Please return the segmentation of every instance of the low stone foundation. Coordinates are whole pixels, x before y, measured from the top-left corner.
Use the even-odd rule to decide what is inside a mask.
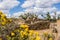
[[[29,25],[29,29],[32,30],[38,30],[45,29],[49,29],[50,23],[49,21],[39,21],[35,23]]]

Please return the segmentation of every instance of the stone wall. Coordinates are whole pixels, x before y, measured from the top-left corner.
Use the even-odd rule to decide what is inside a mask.
[[[29,29],[30,29],[33,30],[31,29],[36,30],[47,29],[49,29],[50,23],[49,21],[38,21],[36,22],[28,25],[30,26]]]

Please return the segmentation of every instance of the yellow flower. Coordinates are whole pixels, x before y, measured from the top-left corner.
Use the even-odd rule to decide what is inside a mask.
[[[0,15],[3,17],[6,17],[5,14]]]
[[[0,11],[0,16],[2,13],[2,11]]]
[[[44,32],[44,35],[47,36],[48,34],[48,32]]]
[[[2,40],[2,38],[0,38],[0,40]]]
[[[30,29],[26,28],[25,31],[28,31]]]
[[[24,37],[23,32],[24,31],[20,31],[20,36],[23,37]]]
[[[21,23],[20,27],[24,27],[23,23],[22,25]]]
[[[27,35],[27,32],[23,32],[23,35]]]
[[[25,24],[25,27],[28,28],[28,25]]]
[[[16,30],[19,32],[20,32],[20,30]]]
[[[49,34],[51,38],[53,35],[52,33]]]
[[[25,24],[21,24],[20,27],[24,28],[28,28],[29,26]]]
[[[20,30],[19,29],[15,29],[14,32],[20,32]]]
[[[34,40],[41,40],[40,36],[36,36],[36,39]]]
[[[15,33],[13,32],[11,32],[11,36],[15,36]]]
[[[35,35],[38,36],[40,34],[37,32],[35,32]]]
[[[49,40],[54,40],[51,38],[49,38]]]
[[[7,23],[5,22],[0,23],[3,25],[4,25]]]
[[[34,32],[33,30],[29,30],[29,35],[32,36]]]
[[[34,31],[33,30],[29,30],[29,32],[33,33]]]
[[[8,21],[5,19],[4,19],[3,18],[4,22]]]
[[[11,18],[10,21],[11,22],[12,22]]]

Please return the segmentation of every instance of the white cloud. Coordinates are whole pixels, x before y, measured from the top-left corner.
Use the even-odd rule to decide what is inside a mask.
[[[23,8],[32,7],[30,6],[41,7],[45,7],[43,8],[47,7],[51,7],[53,4],[58,3],[60,2],[60,0],[27,0],[21,5]]]
[[[4,12],[6,14],[8,14],[10,10],[10,9],[14,8],[14,7],[19,5],[20,2],[16,0],[0,0],[0,10]],[[9,15],[10,15],[10,14],[9,13]]]
[[[33,8],[28,8],[24,11],[26,12],[33,13],[41,14],[42,13],[52,12],[55,12],[57,8],[53,7],[45,8],[41,8],[35,7]]]
[[[24,14],[24,12],[16,12],[18,13],[13,13],[12,17],[16,17],[17,18],[19,16]]]
[[[60,13],[60,11],[57,11],[57,15],[59,15]]]
[[[57,16],[60,15],[60,11],[57,11],[56,13]],[[53,13],[49,14],[52,16],[56,15]]]
[[[51,7],[47,8],[44,8],[44,11],[49,12],[53,12],[57,11],[57,8],[55,7]]]
[[[59,3],[60,3],[60,0],[26,0],[21,6],[22,8],[26,8],[25,12],[36,13],[40,14],[44,14],[48,12],[51,12],[49,13],[57,11],[57,8],[54,6],[52,5]]]
[[[35,4],[31,1],[26,1],[25,3],[24,1],[24,5],[23,3],[21,7],[25,8],[30,7]]]
[[[0,10],[5,10],[10,9],[16,6],[18,6],[18,5],[20,2],[16,0],[11,1],[13,0],[2,0],[4,1],[0,2]]]
[[[44,19],[44,16],[43,18],[40,14],[38,17],[40,19]]]
[[[58,3],[60,2],[60,0],[26,0],[21,6],[22,8],[26,8],[27,9],[24,11],[29,12],[33,13],[31,12],[35,13],[39,13],[44,12],[42,13],[46,12],[44,13],[49,12],[53,12],[57,10],[58,9],[54,6],[53,5],[53,4]],[[53,6],[53,7],[52,8],[52,6]]]
[[[60,3],[60,0],[27,0],[25,1],[24,2],[21,6],[23,8],[25,8],[24,12],[35,13],[39,15],[41,17],[39,14],[46,14],[47,12],[51,12],[49,13],[57,11],[57,8],[54,6],[52,5],[59,3]],[[19,12],[18,12],[14,14],[16,15],[14,16],[16,16],[21,13]]]
[[[56,11],[56,17],[57,19],[59,15],[60,17],[60,11]],[[55,13],[50,13],[51,17],[52,19],[54,15],[55,17]]]
[[[13,13],[13,16],[16,17],[20,16],[21,14],[28,13],[34,13],[38,15],[39,15],[39,18],[40,16],[42,19],[42,15],[41,17],[40,15],[41,14],[47,14],[47,12],[50,12],[50,14],[53,10],[55,13],[56,8],[55,7],[49,8],[41,8],[36,7],[27,9],[23,12],[19,12]]]

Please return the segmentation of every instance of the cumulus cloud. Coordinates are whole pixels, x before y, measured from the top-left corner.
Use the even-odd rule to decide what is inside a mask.
[[[18,16],[22,15],[26,12],[16,12],[18,13],[13,13],[13,16],[11,17],[15,17],[18,18]]]
[[[5,10],[10,9],[18,5],[20,3],[16,0],[12,1],[13,0],[4,0],[0,2],[0,9],[1,9]]]
[[[40,14],[39,13],[53,12],[57,10],[58,9],[54,6],[53,5],[53,4],[58,3],[60,2],[60,0],[26,0],[21,6],[22,8],[26,8],[25,12],[28,12],[33,13],[31,12],[36,13]],[[53,7],[52,8],[52,6],[53,6]]]
[[[44,19],[44,16],[43,18],[40,14],[38,17],[40,19]]]
[[[54,6],[52,5],[59,3],[60,3],[60,0],[27,0],[20,6],[23,8],[27,8],[23,11],[31,13],[36,13],[40,16],[39,14],[44,14],[48,12],[52,13],[53,12],[57,11],[57,8]]]
[[[16,5],[17,7],[20,2],[16,0],[0,0],[0,10],[7,14],[8,13],[9,13],[10,9],[14,8]],[[9,14],[9,15],[10,15],[11,14]]]
[[[35,4],[31,1],[28,1],[24,2],[24,3],[21,7],[25,8],[30,7]]]
[[[51,18],[53,18],[53,16],[57,16],[56,17],[57,19],[59,15],[60,17],[60,11],[56,11],[58,12],[53,13],[54,12],[50,13]],[[56,13],[56,15],[54,14]]]
[[[53,12],[57,11],[57,8],[54,6],[52,5],[59,3],[60,3],[60,0],[28,0],[24,1],[25,2],[21,5],[20,6],[24,9],[25,8],[24,12],[23,13],[25,12],[34,13],[38,14],[39,15],[39,16],[40,17],[42,18],[41,15],[40,16],[39,14],[46,14],[47,12],[51,12],[50,13],[52,16]],[[20,14],[20,12],[14,13],[15,16],[18,16],[15,14]]]
[[[21,5],[24,9],[25,8],[33,6],[40,7],[45,7],[43,8],[47,7],[51,7],[52,5],[60,2],[60,0],[27,0]]]
[[[60,13],[60,11],[57,11],[57,15],[59,15]]]
[[[33,13],[40,14],[45,13],[46,14],[47,12],[51,12],[49,13],[54,12],[55,12],[57,8],[53,7],[45,8],[41,8],[35,7],[33,8],[29,8],[24,11],[26,12]]]

